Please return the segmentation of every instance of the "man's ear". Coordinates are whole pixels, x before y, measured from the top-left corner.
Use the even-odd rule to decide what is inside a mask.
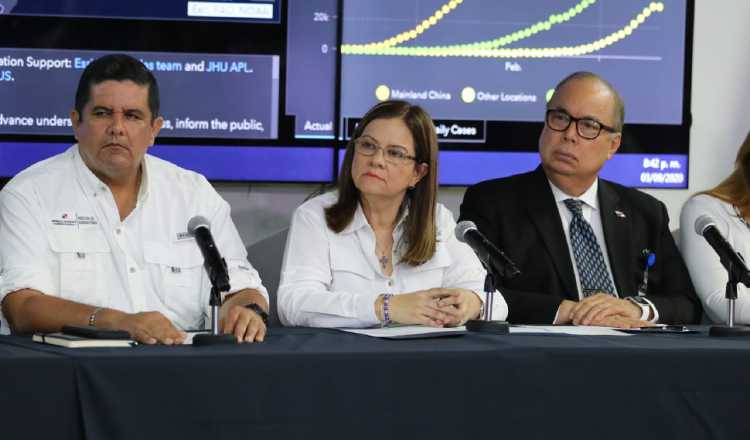
[[[163,126],[164,121],[163,117],[159,116],[158,117],[154,119],[151,125],[152,136],[151,141],[151,145],[153,145],[158,134]]]
[[[621,131],[617,133],[612,133],[612,137],[608,151],[608,159],[611,159],[618,150],[621,144],[622,135]]]
[[[70,115],[71,120],[73,128],[74,134],[75,139],[78,140],[78,137],[77,132],[79,128],[80,124],[80,117],[81,115],[75,110],[71,110]]]

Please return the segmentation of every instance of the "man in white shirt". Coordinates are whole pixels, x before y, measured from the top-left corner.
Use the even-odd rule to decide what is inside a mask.
[[[227,263],[231,287],[220,310],[221,331],[234,334],[239,342],[263,341],[266,330],[264,319],[268,307],[267,294],[256,271],[247,263],[245,249],[230,216],[230,207],[202,176],[146,154],[164,123],[159,114],[158,86],[153,75],[137,59],[124,55],[108,55],[92,62],[81,76],[71,117],[77,144],[63,153],[31,166],[12,179],[0,194],[0,253],[2,310],[12,330],[17,333],[59,331],[63,325],[79,325],[128,331],[132,337],[143,343],[181,344],[185,337],[183,330],[205,328],[211,286],[202,265],[203,259],[195,240],[186,233],[189,219],[198,214],[209,219],[216,244]]]
[[[578,71],[561,81],[548,104],[539,144],[541,166],[528,173],[482,182],[467,189],[461,208],[461,220],[473,220],[484,234],[518,264],[523,274],[511,280],[504,280],[501,288],[509,307],[508,321],[518,323],[606,325],[621,327],[636,327],[655,323],[690,323],[699,321],[701,308],[686,268],[669,230],[669,221],[664,204],[645,193],[598,178],[600,170],[620,147],[624,117],[623,100],[613,87],[597,75]],[[649,258],[653,253],[655,260],[651,266]]]

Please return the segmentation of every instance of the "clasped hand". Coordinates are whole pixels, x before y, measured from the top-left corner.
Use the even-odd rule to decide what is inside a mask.
[[[392,296],[390,303],[390,311],[391,319],[395,322],[406,324],[417,324],[436,327],[460,326],[470,319],[478,316],[481,305],[481,301],[475,293],[466,289],[435,288],[426,290]]]
[[[641,308],[626,299],[621,299],[605,293],[599,293],[583,299],[577,302],[564,299],[559,308],[556,324],[590,325],[623,328],[645,327],[655,325],[650,322],[641,320]]]

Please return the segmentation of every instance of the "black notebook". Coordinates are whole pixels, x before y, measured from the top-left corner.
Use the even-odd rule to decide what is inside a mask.
[[[37,333],[33,335],[33,340],[37,342],[71,348],[115,347],[130,347],[138,344],[131,339],[128,332],[99,329],[91,327],[64,326],[61,333]]]

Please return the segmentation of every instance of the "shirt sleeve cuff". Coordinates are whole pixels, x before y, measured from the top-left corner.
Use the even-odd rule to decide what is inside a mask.
[[[380,323],[375,312],[375,308],[374,305],[377,298],[381,293],[375,293],[373,294],[363,294],[357,295],[357,298],[355,306],[355,312],[358,319],[372,325],[375,325]]]
[[[642,298],[649,304],[650,310],[653,314],[653,318],[650,320],[648,320],[648,316],[642,317],[642,320],[646,320],[653,323],[657,323],[659,319],[659,314],[657,309],[653,303],[652,301],[645,297]],[[648,314],[648,310],[646,313]]]

